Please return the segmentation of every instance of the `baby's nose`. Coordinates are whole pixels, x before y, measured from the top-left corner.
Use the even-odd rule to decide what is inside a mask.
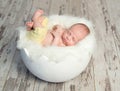
[[[67,38],[69,41],[73,38],[72,37],[68,35]]]

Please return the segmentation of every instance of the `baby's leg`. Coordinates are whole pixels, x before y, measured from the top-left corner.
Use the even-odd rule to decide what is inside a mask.
[[[34,14],[32,18],[33,21],[38,21],[38,18],[42,16],[44,14],[43,10],[39,10],[41,9],[37,10]]]
[[[38,27],[42,27],[42,25],[41,24],[44,19],[44,17],[42,16],[44,12],[42,11],[44,10],[39,10],[41,9],[37,10],[33,16],[32,20],[33,20],[34,23],[33,28]]]
[[[33,22],[26,22],[27,30],[31,30],[33,26]]]

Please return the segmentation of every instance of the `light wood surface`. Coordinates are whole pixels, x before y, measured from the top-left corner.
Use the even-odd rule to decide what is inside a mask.
[[[0,91],[119,91],[120,89],[120,0],[0,0]],[[28,71],[23,63],[21,58],[20,55],[19,50],[16,49],[16,45],[17,35],[15,29],[19,26],[24,25],[25,22],[30,19],[34,11],[39,8],[41,8],[46,11],[46,15],[57,14],[63,15],[64,14],[77,16],[86,18],[93,22],[96,35],[97,45],[96,51],[94,55],[93,55],[89,64],[87,68],[77,77],[69,81],[62,83],[51,83],[43,81],[37,78]]]

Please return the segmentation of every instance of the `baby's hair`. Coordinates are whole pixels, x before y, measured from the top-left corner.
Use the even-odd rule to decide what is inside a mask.
[[[75,23],[77,24],[73,24],[70,28],[71,28],[76,25],[81,25],[85,26],[85,27],[88,31],[89,34],[90,32],[90,31],[88,27],[89,26],[84,25],[86,24],[80,23]]]

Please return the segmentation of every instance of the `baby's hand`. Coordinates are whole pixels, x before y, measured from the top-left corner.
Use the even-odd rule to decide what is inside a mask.
[[[56,36],[61,36],[62,32],[63,32],[63,28],[59,25],[55,25],[52,30],[53,35]]]

